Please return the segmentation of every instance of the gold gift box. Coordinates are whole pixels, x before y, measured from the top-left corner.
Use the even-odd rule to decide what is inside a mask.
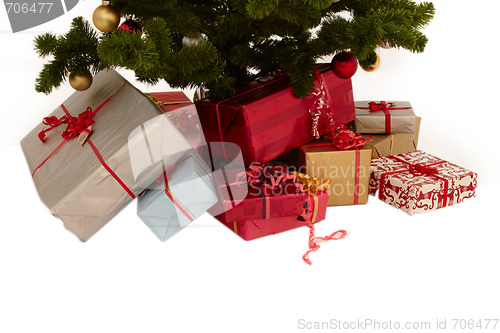
[[[365,204],[368,200],[368,187],[372,149],[367,147],[360,149],[356,153],[356,149],[343,150],[331,145],[313,146],[321,142],[316,141],[310,146],[303,146],[300,150],[300,171],[306,173],[312,177],[331,180],[328,206],[360,204]],[[356,157],[357,153],[359,160],[359,168],[358,177],[356,175]],[[358,195],[356,200],[355,190],[356,178],[358,178]]]
[[[406,133],[382,134],[376,134],[372,135],[373,140],[369,143],[365,146],[372,149],[372,159],[379,158],[392,155],[409,152],[413,151],[417,149],[421,119],[420,117],[417,117],[416,128],[416,133]]]

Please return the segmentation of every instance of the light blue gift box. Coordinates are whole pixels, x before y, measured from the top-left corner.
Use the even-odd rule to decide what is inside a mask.
[[[209,167],[202,159],[194,149],[192,149],[172,167],[163,174],[163,179],[159,180],[159,184],[155,188],[146,190],[138,197],[138,215],[160,240],[165,241],[181,230],[215,204],[218,200],[211,174]]]

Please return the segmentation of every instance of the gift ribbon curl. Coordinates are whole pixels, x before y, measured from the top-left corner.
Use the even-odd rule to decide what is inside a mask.
[[[364,146],[368,143],[372,141],[373,137],[366,135],[369,139],[365,139],[365,137],[359,133],[350,130],[343,126],[337,129],[335,125],[331,125],[327,127],[327,131],[324,135],[325,139],[331,141],[335,147],[345,150],[349,149],[354,148],[358,149]]]
[[[87,109],[81,113],[76,117],[67,114],[58,119],[57,116],[45,117],[42,122],[45,125],[49,126],[49,128],[43,129],[38,135],[39,139],[43,142],[45,142],[46,133],[63,124],[67,124],[66,129],[62,132],[61,137],[66,140],[70,140],[74,138],[84,132],[91,133],[91,130],[87,128],[94,122],[93,118],[94,114],[91,107],[87,107]]]

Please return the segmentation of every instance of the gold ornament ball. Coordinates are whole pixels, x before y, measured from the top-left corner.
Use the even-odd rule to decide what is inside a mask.
[[[118,28],[120,21],[120,17],[121,19],[120,13],[117,8],[109,4],[107,5],[103,4],[96,8],[94,12],[92,17],[95,27],[99,30],[103,32],[111,32]]]
[[[377,58],[376,63],[370,66],[365,67],[361,66],[362,69],[367,72],[372,72],[376,70],[380,65],[380,58],[377,54]]]
[[[84,71],[74,71],[70,73],[69,80],[70,85],[76,90],[78,91],[82,91],[86,90],[92,85],[93,79],[91,74],[90,71],[86,70]]]

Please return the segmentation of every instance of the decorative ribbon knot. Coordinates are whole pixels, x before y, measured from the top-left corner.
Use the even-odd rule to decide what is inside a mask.
[[[360,133],[354,132],[344,127],[336,128],[336,125],[329,125],[324,136],[326,140],[332,141],[333,145],[338,148],[345,150],[353,148],[360,148],[364,146],[368,143],[372,141],[372,136],[366,136],[370,139],[365,139]]]
[[[409,166],[409,169],[412,174],[416,176],[426,174],[424,175],[429,175],[429,176],[438,174],[438,170],[425,165],[417,164],[413,164]]]
[[[371,112],[375,112],[382,111],[385,113],[388,109],[392,108],[395,104],[396,103],[388,103],[384,101],[380,101],[380,103],[377,103],[373,101],[369,103],[369,111]]]
[[[69,115],[65,115],[59,118],[55,117],[57,116],[45,117],[42,122],[45,125],[50,126],[47,128],[42,130],[38,135],[39,139],[43,142],[45,142],[46,133],[63,124],[67,124],[66,129],[62,133],[62,138],[66,140],[70,140],[78,136],[83,132],[92,133],[88,128],[94,122],[93,118],[94,114],[91,107],[87,107],[86,111],[80,113],[77,117],[73,117]]]

